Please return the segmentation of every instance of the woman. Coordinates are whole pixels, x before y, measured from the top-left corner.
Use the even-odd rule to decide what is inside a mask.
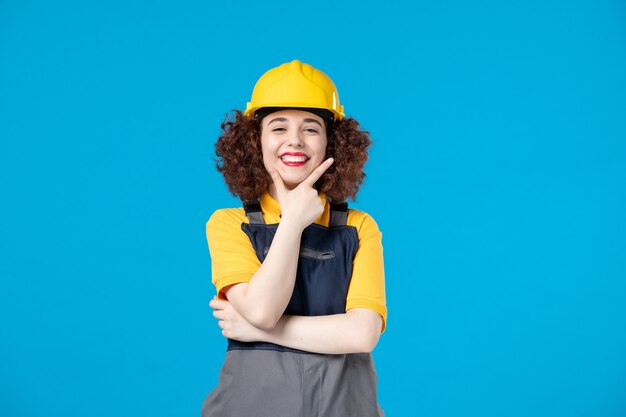
[[[381,234],[374,220],[364,212],[347,208],[346,199],[355,197],[364,177],[363,171],[370,139],[353,118],[345,118],[334,84],[325,74],[309,65],[294,60],[269,71],[259,78],[245,112],[235,111],[234,120],[224,122],[216,147],[218,165],[232,193],[244,200],[244,208],[217,210],[207,223],[207,237],[212,260],[213,278],[218,294],[210,303],[224,336],[228,338],[228,348],[218,385],[205,399],[202,411],[204,417],[239,416],[316,416],[383,416],[376,398],[376,375],[371,355],[385,326],[386,314]]]

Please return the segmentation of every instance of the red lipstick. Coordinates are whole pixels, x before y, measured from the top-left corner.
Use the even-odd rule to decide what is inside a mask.
[[[284,152],[280,157],[281,161],[287,166],[292,167],[299,167],[304,165],[310,159],[307,155],[301,152]]]

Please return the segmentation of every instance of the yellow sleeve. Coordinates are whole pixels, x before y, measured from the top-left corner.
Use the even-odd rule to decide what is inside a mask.
[[[212,281],[216,288],[218,296],[225,299],[222,290],[226,287],[238,283],[249,282],[261,264],[248,237],[241,229],[241,224],[246,221],[243,209],[223,209],[215,211],[205,226],[212,266]]]
[[[385,292],[383,252],[382,243],[382,234],[373,218],[367,214],[356,210],[351,210],[352,219],[347,222],[357,228],[359,239],[359,246],[353,262],[353,270],[346,301],[346,311],[353,308],[367,308],[380,314],[383,322],[381,332],[385,331],[387,315]]]

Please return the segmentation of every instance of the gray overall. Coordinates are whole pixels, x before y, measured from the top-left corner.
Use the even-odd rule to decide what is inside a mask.
[[[305,352],[266,342],[241,342],[229,339],[226,358],[220,373],[218,385],[206,398],[202,407],[202,417],[384,417],[377,401],[377,378],[371,354],[365,353],[330,355]],[[352,271],[352,262],[359,245],[356,227],[346,225],[348,206],[344,203],[331,205],[330,227],[312,224],[303,231],[294,292],[284,313],[289,315],[314,316],[344,313],[347,293]],[[265,224],[258,201],[244,205],[249,221],[241,226],[251,242],[260,261],[264,260],[279,224]]]

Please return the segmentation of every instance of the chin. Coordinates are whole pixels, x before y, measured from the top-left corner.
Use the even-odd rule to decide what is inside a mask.
[[[298,184],[305,180],[308,176],[301,173],[290,172],[284,172],[278,171],[281,176],[281,177],[285,183],[292,183],[297,185]]]
[[[284,183],[288,188],[292,189],[298,186],[303,180],[298,180],[300,181],[289,179],[283,179]]]

